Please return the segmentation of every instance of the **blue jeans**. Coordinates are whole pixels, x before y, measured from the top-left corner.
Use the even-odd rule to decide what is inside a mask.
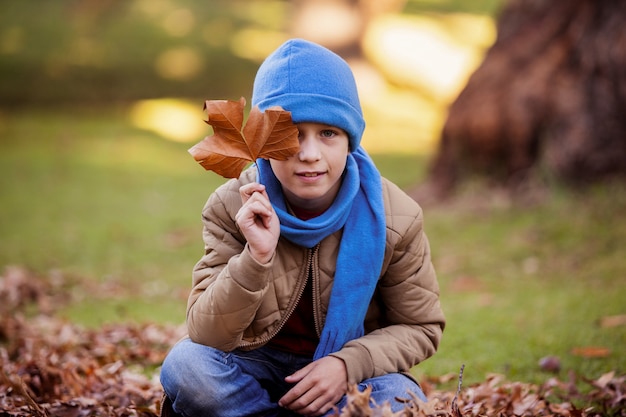
[[[186,417],[198,416],[229,417],[260,416],[292,416],[296,415],[278,406],[277,401],[293,386],[285,382],[284,378],[311,362],[310,358],[304,357],[265,347],[250,351],[241,351],[225,352],[184,339],[174,346],[165,359],[161,371],[161,383],[172,404],[174,411]],[[420,398],[427,401],[418,384],[406,375],[399,373],[393,373],[363,381],[359,385],[359,390],[363,390],[368,386],[372,387],[371,398],[380,406],[387,400],[395,413],[404,408],[404,404],[394,398],[411,398],[407,391],[411,391]],[[340,411],[347,401],[345,395],[336,405]],[[326,415],[333,415],[332,410]]]

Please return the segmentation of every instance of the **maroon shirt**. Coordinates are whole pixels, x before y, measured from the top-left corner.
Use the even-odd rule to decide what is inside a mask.
[[[279,332],[268,344],[269,347],[294,354],[312,357],[317,347],[319,340],[315,328],[313,308],[312,281],[312,277],[310,273],[302,296],[296,308],[283,327]],[[322,212],[313,212],[292,206],[291,208],[296,216],[300,219],[306,220],[319,216]]]

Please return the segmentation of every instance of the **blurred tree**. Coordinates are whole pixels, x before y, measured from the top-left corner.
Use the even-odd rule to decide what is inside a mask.
[[[451,193],[460,180],[470,174],[478,174],[513,187],[525,184],[538,173],[572,184],[582,184],[626,174],[626,1],[602,0],[509,0],[498,19],[498,38],[449,110],[438,152],[432,164],[425,190],[440,197]]]
[[[0,108],[33,105],[107,105],[148,98],[171,97],[188,97],[201,103],[206,97],[238,98],[251,85],[258,63],[233,51],[234,39],[250,38],[241,34],[251,28],[272,33],[283,24],[283,1],[201,0],[154,1],[150,0],[108,0],[0,1]],[[261,16],[257,10],[268,10]]]

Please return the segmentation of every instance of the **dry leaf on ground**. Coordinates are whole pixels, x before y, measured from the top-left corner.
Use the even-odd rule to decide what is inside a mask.
[[[5,269],[0,278],[0,417],[97,416],[126,417],[130,416],[155,417],[159,415],[162,389],[158,380],[158,369],[168,350],[185,332],[184,326],[127,323],[104,326],[98,329],[86,329],[53,316],[54,306],[67,300],[53,295],[61,291],[56,286],[66,285],[60,277],[52,278],[33,274],[22,268],[14,267]],[[457,393],[438,389],[436,385],[451,382],[455,374],[427,378],[421,383],[429,401],[424,403],[415,398],[405,398],[405,410],[393,414],[387,404],[372,404],[368,392],[349,391],[349,407],[338,411],[340,417],[411,417],[546,416],[565,417],[626,416],[626,376],[611,372],[594,379],[588,379],[571,375],[568,381],[551,378],[541,385],[506,381],[502,375],[490,375],[484,382],[466,387],[461,386],[461,374]],[[45,306],[47,311],[26,315],[27,311],[36,306]]]

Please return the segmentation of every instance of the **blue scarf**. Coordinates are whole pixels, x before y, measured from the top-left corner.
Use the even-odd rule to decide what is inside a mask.
[[[355,151],[349,154],[341,188],[332,206],[320,216],[305,221],[297,218],[288,212],[280,184],[274,174],[268,161],[261,159],[257,160],[259,182],[264,184],[281,224],[281,235],[292,242],[307,248],[312,248],[329,235],[343,228],[328,311],[314,359],[318,359],[341,349],[345,343],[364,334],[363,322],[381,271],[386,241],[386,229],[381,177],[373,162],[364,150],[360,147]]]

